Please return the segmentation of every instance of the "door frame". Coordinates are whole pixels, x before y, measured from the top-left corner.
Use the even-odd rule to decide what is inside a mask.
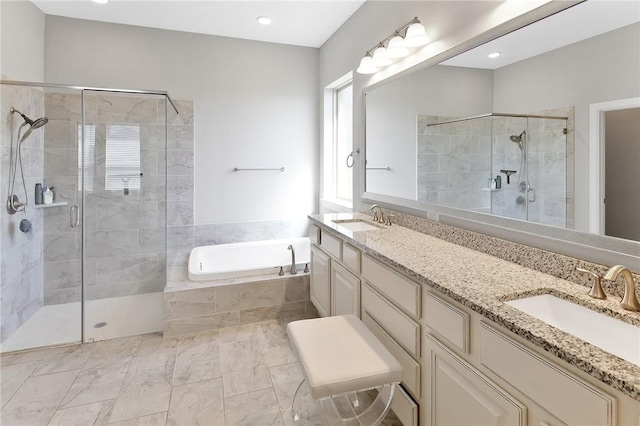
[[[605,206],[604,202],[605,190],[605,122],[604,120],[605,112],[635,108],[640,108],[640,97],[634,97],[604,102],[590,104],[589,109],[589,221],[589,232],[597,234],[604,235],[605,229]]]

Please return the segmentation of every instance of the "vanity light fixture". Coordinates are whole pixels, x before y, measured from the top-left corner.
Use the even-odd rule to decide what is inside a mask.
[[[262,25],[268,25],[272,23],[272,20],[269,18],[265,16],[258,16],[256,19],[258,23],[259,23]]]
[[[493,52],[488,55],[488,59],[489,58],[493,59],[499,57],[501,54],[501,52]]]
[[[405,57],[411,53],[411,48],[422,46],[427,44],[430,40],[423,25],[416,16],[412,20],[395,31],[366,52],[360,63],[359,67],[356,71],[361,74],[372,74],[378,72],[380,68],[390,65],[397,59]]]

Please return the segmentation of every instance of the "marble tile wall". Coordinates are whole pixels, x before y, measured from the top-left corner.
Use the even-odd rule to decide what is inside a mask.
[[[258,321],[277,319],[284,320],[296,317],[316,317],[317,312],[309,300],[309,273],[282,277],[277,276],[251,277],[228,280],[231,285],[217,285],[213,282],[200,282],[178,287],[168,287],[164,294],[164,337],[216,330],[220,328],[251,323]]]
[[[417,120],[418,134],[418,157],[417,161],[418,179],[418,200],[441,205],[484,212],[489,212],[491,207],[491,195],[487,188],[487,182],[491,174],[491,146],[492,124],[490,118],[460,121],[447,124],[441,124],[456,118],[420,115]]]
[[[4,340],[33,315],[43,304],[43,219],[42,210],[33,208],[35,183],[42,182],[43,160],[43,129],[35,130],[23,144],[21,150],[28,201],[26,212],[9,215],[5,207],[9,191],[9,162],[12,139],[14,144],[18,129],[23,122],[19,115],[10,113],[10,108],[14,107],[34,119],[44,116],[44,94],[42,89],[8,85],[2,84],[0,88],[0,177],[0,226],[0,341]],[[19,169],[17,172],[15,191],[21,201],[25,200]],[[19,230],[20,220],[27,218],[32,224],[32,230],[25,234]],[[22,136],[26,128],[22,128]]]
[[[164,97],[94,94],[85,92],[85,117],[87,128],[87,145],[84,149],[85,155],[84,227],[85,233],[85,292],[87,300],[162,291],[165,285],[166,161]],[[46,209],[44,217],[45,304],[56,304],[80,301],[82,247],[81,227],[70,227],[69,208],[74,204],[82,205],[82,191],[78,165],[81,115],[81,94],[54,92],[45,95],[45,109],[50,119],[51,127],[45,127],[44,185],[56,187],[57,201],[68,201],[68,207]],[[133,126],[140,134],[140,177],[129,177],[131,187],[127,194],[122,188],[108,187],[107,170],[107,132],[110,125]]]

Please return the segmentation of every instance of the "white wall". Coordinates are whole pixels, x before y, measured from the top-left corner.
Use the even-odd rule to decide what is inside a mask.
[[[522,14],[547,1],[543,0],[509,0],[504,2],[487,1],[369,1],[363,4],[327,42],[320,48],[319,91],[349,71],[355,71],[362,56],[369,49],[415,16],[421,20],[433,42],[423,48],[413,57],[377,74],[367,76],[354,73],[354,148],[362,148],[364,144],[364,123],[362,90],[370,84],[379,81],[476,36],[506,21]],[[359,210],[362,183],[360,177],[360,170],[364,163],[361,157],[354,167],[354,209]],[[321,127],[320,140],[324,140]],[[325,120],[321,113],[320,122]]]
[[[494,111],[517,113],[526,113],[575,105],[575,169],[574,173],[575,197],[575,230],[589,232],[589,179],[588,175],[589,155],[589,104],[640,96],[640,24],[634,24],[626,27],[555,50],[496,70],[494,76]]]
[[[212,36],[47,16],[45,51],[45,81],[103,87],[167,90],[174,99],[195,100],[195,224],[220,223],[299,218],[317,210],[315,197],[318,100],[317,86],[318,49],[291,46]],[[286,172],[232,172],[233,167],[273,167],[286,166]]]
[[[39,82],[43,80],[44,64],[44,46],[45,14],[28,0],[19,0],[15,1],[0,1],[0,75],[2,79]]]

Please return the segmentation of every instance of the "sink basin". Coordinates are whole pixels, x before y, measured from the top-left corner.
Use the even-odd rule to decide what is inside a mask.
[[[361,231],[379,230],[383,228],[365,221],[357,219],[351,219],[347,220],[334,220],[333,222],[342,227],[354,232]]]
[[[575,336],[636,365],[640,366],[640,327],[632,325],[587,308],[549,294],[545,294],[506,302],[506,304],[530,315],[548,324]]]

